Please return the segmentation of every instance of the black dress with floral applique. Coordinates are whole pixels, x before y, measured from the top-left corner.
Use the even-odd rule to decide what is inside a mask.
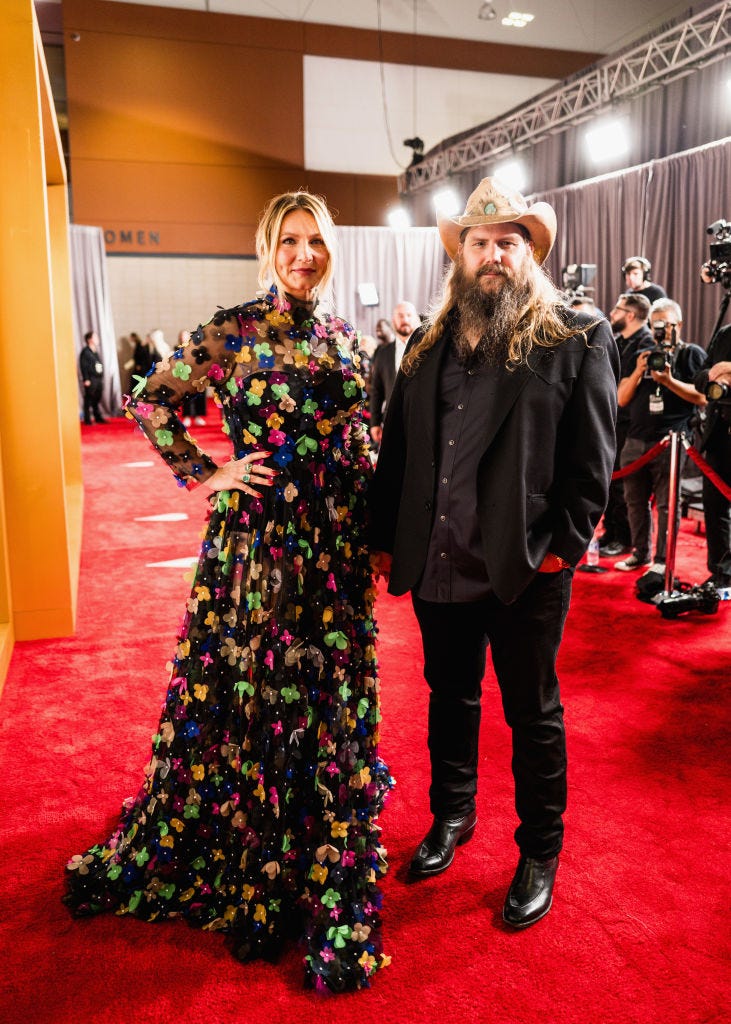
[[[391,781],[377,751],[380,718],[372,604],[376,594],[364,539],[365,491],[371,469],[360,413],[363,397],[353,329],[335,316],[316,317],[312,307],[280,302],[274,290],[264,299],[219,313],[141,381],[127,407],[185,487],[204,481],[217,467],[185,431],[176,413],[186,395],[214,387],[235,456],[266,450],[281,473],[260,499],[237,490],[215,494],[145,782],[136,798],[127,801],[112,837],[68,861],[66,903],[77,916],[112,911],[153,921],[181,917],[197,927],[229,933],[236,957],[276,959],[287,936],[302,936],[306,942],[306,983],[338,991],[362,987],[389,961],[381,949],[379,877],[386,868],[377,819]]]

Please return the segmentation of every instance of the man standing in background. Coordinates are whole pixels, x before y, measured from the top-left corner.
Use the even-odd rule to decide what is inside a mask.
[[[83,391],[83,404],[84,422],[87,426],[92,424],[92,414],[97,424],[106,422],[99,409],[99,403],[102,397],[103,375],[103,367],[98,354],[98,337],[95,331],[88,331],[84,337],[84,345],[79,356],[79,370]]]
[[[376,350],[372,363],[370,382],[370,435],[375,447],[380,445],[383,424],[388,402],[408,339],[421,322],[415,306],[410,302],[399,302],[393,310],[392,323],[395,334],[395,340],[382,345]]]
[[[628,292],[621,295],[608,316],[617,342],[621,361],[626,351],[632,350],[638,353],[642,347],[649,348],[653,346],[653,335],[647,324],[651,304],[644,295],[634,292]],[[600,553],[603,557],[615,557],[631,550],[632,542],[624,491],[624,484],[622,478],[613,480],[610,486],[608,503],[603,520],[603,534],[599,537]],[[615,471],[620,468],[620,455],[626,439],[629,422],[628,409],[620,407],[617,414],[617,453],[615,461]]]

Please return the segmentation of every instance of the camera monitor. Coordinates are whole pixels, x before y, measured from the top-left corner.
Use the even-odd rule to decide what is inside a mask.
[[[592,286],[596,275],[597,268],[595,264],[570,264],[562,268],[562,281],[564,289],[568,289],[575,290],[580,288],[586,289]]]

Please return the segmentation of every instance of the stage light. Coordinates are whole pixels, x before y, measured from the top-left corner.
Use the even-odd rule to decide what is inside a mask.
[[[523,161],[516,159],[510,159],[495,167],[494,176],[513,190],[520,192],[525,192],[527,184],[527,173]]]
[[[449,217],[457,215],[461,209],[461,202],[455,191],[451,188],[445,188],[436,192],[433,197],[433,204],[437,213]]]
[[[424,157],[423,151],[424,149],[424,142],[420,137],[417,136],[403,140],[403,145],[412,149],[413,153],[411,161],[409,166],[413,166],[423,161]]]
[[[387,218],[389,226],[395,230],[403,230],[411,227],[411,218],[409,213],[404,207],[400,206],[394,208],[388,212]]]
[[[626,118],[615,118],[598,122],[585,132],[585,144],[589,158],[596,164],[603,163],[624,157],[629,153],[630,145],[629,125]]]

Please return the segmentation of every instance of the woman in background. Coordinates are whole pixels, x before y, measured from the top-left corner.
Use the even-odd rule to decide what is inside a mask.
[[[353,327],[315,308],[332,275],[335,246],[333,223],[324,201],[303,191],[275,197],[266,209],[256,234],[262,284],[271,286],[264,297],[217,314],[141,381],[127,407],[184,487],[207,486],[213,491],[209,520],[144,785],[126,805],[113,836],[69,861],[66,902],[77,916],[112,911],[152,921],[181,916],[194,926],[229,933],[236,957],[275,959],[289,936],[305,937],[306,983],[336,991],[363,987],[388,960],[381,952],[379,876],[386,870],[377,818],[391,780],[377,754],[379,705],[372,606],[375,592],[364,536],[364,495],[371,469],[361,418],[363,392]],[[178,414],[185,397],[209,388],[216,392],[232,447],[231,459],[218,467],[185,431]]]

